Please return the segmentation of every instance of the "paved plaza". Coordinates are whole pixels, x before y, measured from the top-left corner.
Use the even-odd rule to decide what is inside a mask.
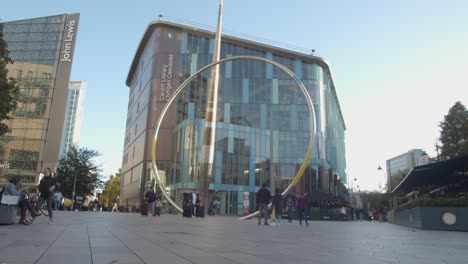
[[[54,223],[50,226],[45,217],[38,218],[34,224],[29,226],[16,225],[0,226],[0,264],[40,263],[49,264],[59,263],[74,264],[97,263],[101,264],[122,263],[233,263],[295,263],[329,264],[344,263],[374,264],[379,263],[443,263],[464,264],[468,263],[468,232],[429,231],[417,230],[385,223],[355,222],[324,222],[312,221],[309,227],[299,225],[297,221],[288,224],[286,220],[279,226],[257,226],[257,220],[240,220],[234,217],[219,216],[191,219],[183,218],[179,215],[163,215],[159,217],[144,217],[134,213],[84,212],[57,212]]]

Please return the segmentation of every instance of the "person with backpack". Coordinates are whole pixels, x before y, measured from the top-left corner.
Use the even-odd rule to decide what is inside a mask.
[[[45,168],[44,172],[44,178],[40,181],[39,188],[40,194],[38,202],[36,205],[36,211],[37,211],[43,206],[44,202],[47,202],[47,208],[49,215],[49,219],[48,223],[52,225],[53,219],[53,211],[52,209],[54,197],[53,193],[57,185],[57,183],[56,179],[52,177],[51,170],[50,168]]]
[[[281,192],[279,188],[275,188],[275,193],[272,199],[272,204],[274,208],[275,214],[275,221],[274,219],[272,225],[280,225],[280,222],[283,209],[283,198]]]

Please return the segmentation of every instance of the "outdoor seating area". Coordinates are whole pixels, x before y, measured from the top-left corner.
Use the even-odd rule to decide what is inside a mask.
[[[391,202],[393,213],[393,223],[401,225],[423,229],[442,230],[459,230],[468,231],[468,156],[464,156],[452,159],[415,167],[407,175],[402,181],[392,192],[393,196]]]

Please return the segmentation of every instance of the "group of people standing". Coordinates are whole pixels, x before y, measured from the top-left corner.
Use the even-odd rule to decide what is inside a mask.
[[[296,207],[296,200],[293,196],[288,196],[285,201],[283,197],[279,188],[275,188],[275,194],[272,196],[269,190],[264,183],[257,193],[257,197],[256,198],[259,210],[258,219],[258,225],[260,225],[262,221],[262,218],[264,218],[264,225],[269,225],[268,220],[270,213],[268,206],[271,201],[272,205],[272,209],[274,212],[274,219],[272,225],[280,225],[281,217],[285,206],[288,214],[288,222],[292,222],[294,211]],[[308,214],[309,202],[308,193],[304,192],[298,197],[297,202],[297,207],[298,217],[300,225],[302,225],[302,221],[305,221],[306,226],[309,226],[308,219]]]

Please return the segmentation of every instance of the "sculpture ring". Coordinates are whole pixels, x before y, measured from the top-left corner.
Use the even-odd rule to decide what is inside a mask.
[[[212,67],[229,61],[240,60],[256,60],[265,62],[273,65],[279,68],[289,75],[298,85],[305,97],[310,114],[309,121],[309,126],[311,133],[307,152],[303,162],[299,170],[288,187],[282,193],[283,196],[288,193],[291,188],[296,185],[299,180],[302,176],[310,160],[312,153],[312,149],[315,136],[315,112],[311,98],[304,84],[297,78],[293,72],[283,65],[277,62],[265,58],[253,56],[236,56],[234,57],[226,58],[207,65],[201,68],[184,81],[173,93],[171,97],[168,100],[159,116],[155,129],[152,147],[152,169],[155,176],[156,174],[156,182],[164,196],[174,208],[181,212],[182,210],[169,196],[162,185],[161,178],[159,174],[156,162],[156,147],[159,130],[163,119],[168,109],[171,104],[182,90],[188,84],[200,73]],[[258,211],[240,218],[241,219],[247,219],[257,215]]]

